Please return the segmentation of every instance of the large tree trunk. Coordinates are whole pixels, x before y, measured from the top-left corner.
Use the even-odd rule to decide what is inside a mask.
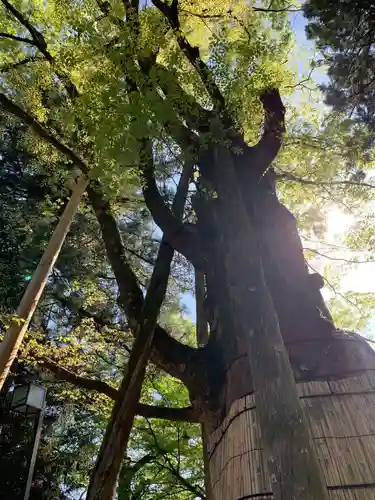
[[[332,402],[324,398],[334,392],[328,382],[313,382],[317,379],[343,378],[352,372],[375,368],[375,357],[366,343],[355,337],[336,332],[329,313],[324,305],[315,276],[308,273],[293,216],[279,203],[266,175],[254,188],[251,178],[239,188],[230,171],[237,170],[236,161],[228,151],[221,150],[214,168],[220,177],[216,180],[214,197],[208,190],[201,189],[195,203],[204,252],[207,256],[207,307],[210,324],[210,338],[206,348],[208,357],[217,352],[226,376],[220,378],[221,371],[215,369],[217,379],[201,404],[205,412],[211,481],[215,500],[237,500],[251,498],[274,498],[280,500],[329,498],[327,484],[334,492],[343,484],[354,489],[353,476],[371,487],[375,474],[371,472],[371,459],[375,459],[375,448],[366,459],[358,453],[355,459],[335,449],[336,458],[330,457],[330,443],[326,438],[339,440],[354,431],[357,449],[363,445],[361,437],[373,432],[373,417],[364,424],[358,421],[358,403],[368,412],[375,401],[374,393],[370,393],[372,400],[366,402],[362,393],[368,391],[372,383],[368,378],[354,380],[344,388],[345,394],[361,392],[342,412],[336,403],[333,422],[325,421],[325,414],[333,413]],[[357,467],[358,458],[366,464],[366,472],[349,475],[352,469]],[[195,393],[191,391],[193,400],[202,397],[199,390]],[[295,378],[310,381],[296,385]],[[327,470],[319,466],[318,457]],[[357,496],[351,498],[373,498],[369,496]],[[340,418],[344,427],[340,431]]]
[[[221,426],[223,414],[227,415],[232,405],[238,398],[236,392],[241,384],[235,369],[239,363],[246,367],[240,376],[245,380],[245,394],[250,392],[249,368],[255,389],[255,400],[272,490],[276,499],[301,499],[322,500],[328,497],[303,411],[299,403],[293,374],[282,338],[274,305],[265,282],[262,266],[263,256],[255,221],[256,213],[254,209],[257,200],[254,196],[249,207],[245,205],[236,175],[236,166],[233,156],[228,149],[218,147],[214,154],[217,197],[202,195],[196,199],[196,210],[201,228],[200,232],[206,252],[210,259],[207,275],[208,295],[211,299],[212,334],[210,340],[222,354],[226,372],[226,383],[215,406],[221,409],[216,413],[217,421]],[[228,460],[232,459],[232,453],[227,446]]]

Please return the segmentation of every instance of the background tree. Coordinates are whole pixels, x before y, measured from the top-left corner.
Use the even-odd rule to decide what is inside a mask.
[[[304,13],[308,21],[307,36],[315,41],[323,56],[322,62],[328,67],[329,84],[322,84],[322,89],[325,94],[327,103],[333,106],[335,110],[343,112],[358,121],[362,122],[371,128],[375,128],[374,115],[374,90],[375,86],[374,63],[375,34],[373,5],[371,1],[357,2],[339,1],[335,5],[330,2],[310,0],[304,4]]]
[[[353,220],[347,224],[351,227],[342,243],[348,251],[345,256],[334,250],[332,256],[341,258],[341,268],[337,271],[342,273],[346,260],[349,265],[356,265],[356,261],[362,262],[371,261],[372,237],[375,231],[372,214],[372,184],[374,123],[374,59],[375,35],[373,18],[374,14],[372,2],[350,2],[342,1],[334,3],[310,0],[304,4],[304,14],[308,22],[306,30],[308,37],[315,42],[321,57],[320,63],[327,69],[328,80],[319,85],[331,110],[329,136],[323,139],[322,146],[334,149],[339,144],[345,154],[342,159],[342,170],[335,178],[339,192],[335,194],[336,199],[341,199],[340,190],[349,188],[354,193],[357,201],[353,201],[349,198],[343,200],[341,210],[349,215]],[[339,298],[336,305],[341,304],[340,317],[342,322],[348,325],[351,318],[365,317],[362,305],[368,300],[372,300],[371,296],[360,296],[353,294],[352,305],[358,303],[358,308],[352,306],[350,315],[344,302]],[[336,128],[335,139],[331,135],[332,128]],[[310,180],[318,180],[314,173]],[[338,280],[331,272],[332,281]],[[357,323],[360,329],[364,324]],[[358,194],[361,200],[357,199]]]

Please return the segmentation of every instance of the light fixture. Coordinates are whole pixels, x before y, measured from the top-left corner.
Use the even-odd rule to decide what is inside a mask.
[[[10,398],[10,409],[27,417],[36,417],[44,408],[46,393],[46,389],[42,386],[30,383],[22,385],[15,386],[12,392],[9,394]]]

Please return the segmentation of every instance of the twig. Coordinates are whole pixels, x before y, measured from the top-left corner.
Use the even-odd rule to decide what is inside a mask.
[[[375,185],[370,183],[353,181],[348,180],[336,181],[319,181],[302,178],[296,176],[290,173],[280,170],[276,174],[276,178],[279,180],[283,180],[296,182],[309,185],[322,186],[329,186],[350,185],[362,187],[375,188]]]
[[[304,247],[303,250],[310,251],[317,254],[317,255],[321,256],[330,260],[348,262],[346,263],[353,264],[368,263],[375,262],[375,260],[369,260],[359,261],[351,260],[343,258],[329,256],[320,252],[317,250],[310,248]]]

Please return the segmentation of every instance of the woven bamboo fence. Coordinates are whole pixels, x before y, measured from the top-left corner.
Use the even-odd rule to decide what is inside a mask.
[[[375,500],[375,370],[368,368],[361,373],[339,379],[302,382],[297,383],[301,403],[306,413],[318,456],[332,500]],[[266,499],[270,500],[272,496],[270,483],[262,450],[262,441],[257,419],[254,395],[250,394],[234,402],[222,425],[211,435],[208,445],[208,451],[210,458],[211,479],[215,500]],[[372,365],[374,358],[364,362],[357,360],[362,365]]]

